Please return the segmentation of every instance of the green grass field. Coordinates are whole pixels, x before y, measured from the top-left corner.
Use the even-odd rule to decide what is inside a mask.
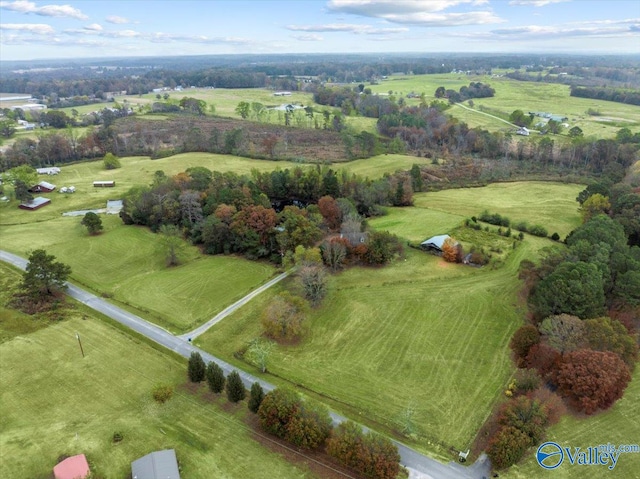
[[[42,247],[72,268],[72,279],[116,301],[127,305],[137,313],[173,332],[181,333],[196,327],[251,291],[272,276],[276,270],[273,266],[232,256],[207,256],[185,243],[181,257],[184,264],[171,268],[166,268],[164,251],[157,236],[147,228],[123,225],[117,216],[103,217],[105,231],[99,236],[89,237],[80,223],[81,217],[56,219],[46,222],[47,234],[42,235],[42,223],[32,223],[0,229],[1,235],[6,231],[7,240],[3,242],[3,248],[26,257],[29,250]]]
[[[465,451],[508,381],[513,369],[507,345],[513,331],[521,324],[522,312],[517,300],[518,289],[517,268],[522,259],[534,257],[538,249],[551,244],[547,239],[528,238],[508,256],[502,267],[479,269],[445,263],[442,259],[409,249],[406,259],[380,269],[354,268],[331,277],[329,293],[322,307],[312,312],[308,320],[309,332],[299,345],[278,347],[272,357],[269,369],[272,374],[331,399],[335,406],[387,430],[392,429],[395,420],[408,405],[415,408],[415,418],[421,432],[414,446],[447,459],[446,445]],[[526,203],[522,193],[528,184],[517,183],[501,190],[491,187],[419,194],[416,208],[391,208],[391,215],[370,222],[375,229],[387,229],[414,242],[432,235],[449,232],[460,224],[469,213],[463,209],[469,192],[474,192],[473,205],[518,206],[530,222],[550,214],[547,210],[553,202]],[[260,333],[259,315],[275,289],[214,327],[198,340],[203,347],[229,359]],[[559,203],[572,202],[580,187],[571,185],[533,183],[530,188]],[[564,210],[566,223],[553,224],[558,227],[579,223],[577,210]],[[448,198],[439,197],[440,193],[448,193]]]
[[[526,221],[530,224],[539,224],[547,228],[550,234],[557,232],[562,238],[581,223],[578,213],[578,204],[575,200],[579,192],[585,188],[581,185],[544,182],[511,182],[509,183],[496,183],[480,188],[455,189],[429,193],[419,193],[414,195],[414,203],[416,207],[469,217],[481,214],[485,209],[492,213],[497,213],[509,217],[512,222]]]
[[[187,392],[182,385],[186,379],[186,363],[147,345],[91,316],[86,321],[77,316],[1,344],[2,372],[0,379],[0,477],[16,479],[43,479],[52,477],[52,469],[61,455],[86,454],[96,477],[111,479],[129,477],[131,461],[155,450],[174,448],[180,465],[182,477],[194,479],[263,477],[266,470],[271,478],[315,478],[310,471],[295,467],[257,442],[243,420],[248,413],[245,402],[230,407],[226,400]],[[173,385],[176,389],[173,399],[159,406],[151,397],[152,388],[159,383]],[[114,432],[121,432],[125,438],[118,445],[111,443]],[[82,359],[75,333],[80,335],[86,357]]]
[[[634,132],[640,131],[640,109],[636,106],[613,102],[573,97],[569,96],[569,85],[516,81],[505,77],[475,76],[448,73],[446,74],[389,77],[377,85],[367,86],[377,93],[386,93],[391,90],[398,96],[406,96],[409,92],[424,93],[428,100],[434,99],[435,90],[440,86],[458,91],[461,86],[467,86],[471,81],[488,83],[496,90],[495,97],[473,99],[475,111],[481,106],[497,110],[507,115],[517,109],[525,111],[547,112],[568,117],[570,127],[579,126],[587,137],[591,135],[604,138],[613,137],[620,128],[627,127]],[[509,128],[506,124],[480,114],[453,107],[447,113],[466,122],[473,127],[482,127],[493,131]],[[600,111],[600,116],[591,116],[586,113],[590,109]],[[419,100],[406,99],[409,104],[415,103]]]
[[[580,447],[584,450],[588,447],[610,443],[616,446],[621,445],[640,444],[640,372],[637,368],[634,376],[623,397],[610,410],[588,417],[565,416],[560,423],[551,427],[547,432],[546,440],[557,442],[561,447]],[[521,465],[515,466],[500,476],[506,479],[527,479],[535,477],[551,477],[559,479],[590,479],[611,478],[640,479],[640,453],[621,455],[614,470],[610,471],[604,466],[586,466],[571,465],[566,461],[558,468],[545,474],[535,460],[535,449],[532,449]]]

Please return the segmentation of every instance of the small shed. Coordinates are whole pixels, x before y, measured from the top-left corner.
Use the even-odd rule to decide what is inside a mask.
[[[30,201],[22,203],[18,206],[21,209],[34,211],[46,205],[51,203],[50,199],[42,197],[36,197]]]
[[[109,180],[105,181],[94,181],[93,184],[94,187],[114,187],[115,185],[115,181],[113,180]]]
[[[167,449],[153,452],[131,463],[132,473],[132,479],[180,479],[176,455],[174,449]]]
[[[52,184],[45,181],[41,181],[40,183],[34,186],[29,189],[30,192],[39,193],[46,193],[51,192],[55,190],[56,186]]]
[[[525,136],[529,136],[530,135],[530,131],[525,127],[520,127],[516,132],[516,134]]]
[[[451,237],[445,233],[444,235],[440,235],[434,236],[424,241],[420,244],[423,249],[434,252],[438,253],[442,253],[442,249],[445,241]]]
[[[84,479],[88,477],[90,473],[88,462],[84,454],[80,454],[65,459],[55,466],[53,469],[55,479]]]

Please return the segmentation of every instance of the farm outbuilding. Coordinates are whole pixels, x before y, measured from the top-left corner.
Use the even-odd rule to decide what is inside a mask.
[[[50,199],[42,197],[36,197],[30,201],[22,203],[18,206],[21,209],[34,211],[46,205],[51,203]]]
[[[80,454],[65,459],[55,466],[53,469],[55,479],[84,479],[88,477],[90,473],[88,462],[84,454]]]
[[[434,236],[424,241],[420,244],[422,248],[428,251],[436,252],[438,253],[442,253],[442,249],[444,244],[447,239],[451,238],[450,236],[445,234],[446,235],[440,235]]]
[[[44,168],[37,168],[36,170],[38,174],[55,175],[59,174],[61,170],[60,168],[56,167],[46,167]]]
[[[40,183],[34,186],[29,189],[30,192],[39,193],[46,193],[51,192],[55,190],[56,186],[50,183],[43,181],[40,182]]]
[[[132,479],[180,479],[177,460],[175,450],[171,449],[156,451],[151,453],[131,463],[132,473]]]
[[[115,185],[115,181],[113,180],[109,180],[105,181],[94,181],[93,184],[94,187],[114,187]]]

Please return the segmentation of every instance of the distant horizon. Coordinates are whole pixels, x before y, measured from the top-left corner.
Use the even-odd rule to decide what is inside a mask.
[[[633,0],[372,0],[202,0],[166,1],[134,0],[117,2],[69,0],[63,4],[26,0],[0,0],[0,61],[24,61],[173,56],[289,54],[293,55],[352,54],[434,54],[441,53],[495,54],[618,55],[637,54],[640,42],[640,2]]]
[[[618,52],[607,53],[591,52],[548,52],[544,51],[520,52],[470,52],[451,51],[429,52],[408,51],[404,52],[383,52],[359,52],[355,53],[335,52],[311,52],[257,53],[202,53],[179,55],[160,55],[154,54],[144,55],[90,57],[81,57],[37,58],[17,60],[10,60],[0,59],[0,64],[9,63],[48,62],[48,63],[61,62],[117,61],[133,59],[154,59],[161,58],[165,59],[178,58],[211,57],[248,57],[255,56],[270,57],[307,56],[328,56],[343,57],[352,56],[359,57],[382,55],[393,57],[418,57],[425,58],[452,55],[459,57],[490,56],[503,56],[507,57],[524,56],[579,57],[592,57],[596,56],[609,57],[636,57],[640,61],[640,53]]]

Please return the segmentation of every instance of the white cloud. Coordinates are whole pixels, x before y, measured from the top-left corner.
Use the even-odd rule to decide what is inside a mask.
[[[500,23],[505,21],[489,10],[481,10],[461,12],[444,12],[452,7],[463,6],[479,6],[488,4],[488,0],[330,0],[327,5],[329,11],[383,19],[389,22],[422,26],[444,26],[477,25]]]
[[[107,22],[115,24],[127,24],[131,22],[127,19],[127,18],[119,16],[113,15],[112,16],[108,16],[106,19]]]
[[[368,35],[384,34],[403,33],[408,31],[408,29],[403,27],[393,28],[378,28],[368,25],[356,24],[334,23],[336,24],[312,25],[289,25],[284,28],[294,31],[315,32],[348,32],[356,34],[370,34]]]
[[[98,32],[103,30],[103,28],[101,25],[94,23],[95,24],[91,24],[84,27],[84,29],[90,31],[94,31]]]
[[[38,8],[35,3],[24,0],[17,0],[12,2],[2,1],[0,3],[0,8],[12,11],[28,14],[32,13],[37,15],[53,17],[68,17],[82,20],[86,20],[88,17],[79,10],[69,5],[46,5]]]
[[[39,35],[49,35],[55,32],[53,28],[49,25],[45,24],[0,24],[0,30],[7,30],[27,32]]]
[[[322,36],[314,33],[310,33],[308,34],[292,35],[292,38],[296,39],[300,41],[313,42],[317,42],[322,41],[324,40]]]
[[[210,37],[203,35],[168,34],[161,32],[157,32],[143,37],[146,39],[155,43],[170,43],[179,42],[203,44],[217,44],[240,45],[248,45],[255,44],[255,40],[237,37]]]
[[[562,3],[567,2],[572,0],[511,0],[508,5],[521,6],[529,6],[540,7],[545,6],[551,4]]]

